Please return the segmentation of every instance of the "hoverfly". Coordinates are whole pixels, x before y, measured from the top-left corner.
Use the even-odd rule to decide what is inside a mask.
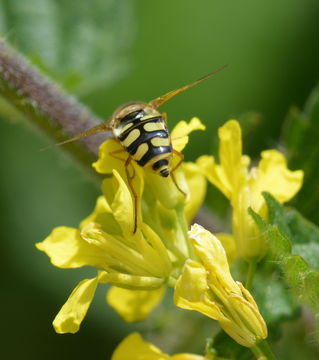
[[[112,131],[114,138],[120,142],[122,149],[116,152],[127,152],[128,156],[125,162],[125,169],[128,182],[135,200],[134,205],[135,214],[134,217],[134,233],[136,232],[137,224],[137,195],[132,184],[133,177],[129,175],[128,166],[132,160],[142,167],[147,167],[160,176],[167,177],[170,175],[175,185],[181,193],[185,194],[179,187],[174,176],[174,172],[183,161],[183,155],[177,151],[173,149],[171,140],[167,125],[166,113],[160,113],[157,109],[166,102],[177,95],[191,88],[214,75],[224,69],[227,65],[224,66],[189,84],[169,92],[148,102],[136,101],[127,103],[117,108],[113,114],[107,121],[96,126],[80,134],[65,141],[55,144],[57,146],[72,142],[97,133]],[[173,154],[177,155],[181,160],[172,168],[172,162]]]

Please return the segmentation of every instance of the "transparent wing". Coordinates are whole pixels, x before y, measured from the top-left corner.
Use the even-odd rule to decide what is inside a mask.
[[[54,147],[59,146],[72,142],[79,140],[85,137],[86,137],[99,133],[106,132],[112,130],[112,129],[109,123],[107,122],[106,122],[98,125],[83,132],[78,135],[66,140],[49,146],[42,149],[43,150],[45,150]]]
[[[178,89],[173,90],[149,102],[148,105],[153,108],[156,109],[164,103],[166,102],[175,96],[193,87],[211,77],[221,71],[226,67],[229,65],[225,65],[220,68],[189,84]]]

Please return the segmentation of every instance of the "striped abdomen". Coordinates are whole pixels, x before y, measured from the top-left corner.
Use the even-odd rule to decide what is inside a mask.
[[[161,115],[151,116],[152,115],[145,116],[143,111],[136,111],[123,118],[117,130],[117,138],[121,143],[123,147],[140,166],[151,166],[154,171],[160,175],[166,177],[170,174],[170,163],[172,155],[172,147],[170,137],[164,120]]]

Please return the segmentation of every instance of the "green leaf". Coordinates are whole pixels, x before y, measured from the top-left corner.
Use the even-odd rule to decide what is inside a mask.
[[[299,244],[293,245],[292,250],[293,253],[298,254],[313,268],[317,270],[319,270],[319,244],[310,242],[311,243],[303,244]]]
[[[301,256],[293,253],[292,241],[281,229],[282,225],[281,223],[283,211],[283,207],[274,199],[269,194],[264,196],[270,211],[270,212],[280,214],[280,221],[278,221],[278,217],[273,216],[269,223],[268,223],[258,214],[249,208],[249,212],[266,239],[270,252],[271,259],[274,260],[281,270],[283,274],[285,282],[288,284],[293,294],[298,301],[306,304],[311,307],[317,317],[319,316],[319,271],[311,267],[309,263]],[[304,242],[304,246],[309,246],[309,243]],[[285,229],[286,225],[282,228]],[[313,258],[311,261],[314,262]],[[310,243],[311,245],[315,243]]]
[[[80,94],[88,93],[102,86],[108,86],[121,77],[128,67],[128,60],[127,51],[134,35],[133,4],[128,0],[119,1],[115,0],[96,0],[71,2],[67,0],[30,0],[26,1],[16,0],[0,0],[0,30],[14,45],[28,56],[30,60],[69,89]],[[129,27],[130,31],[126,31]]]
[[[280,203],[268,193],[263,194],[268,206],[269,218],[269,222],[274,225],[277,225],[283,235],[291,241],[292,247],[292,254],[299,254],[308,264],[310,266],[319,271],[319,228],[303,217],[297,210],[293,209],[286,211]]]
[[[287,287],[280,275],[276,269],[277,266],[273,266],[271,273],[268,268],[266,269],[262,269],[255,275],[253,291],[254,297],[259,307],[259,309],[267,325],[271,330],[270,332],[273,338],[278,336],[278,325],[281,321],[294,319],[300,315],[300,309],[294,300],[292,294],[287,291]]]
[[[319,244],[319,228],[304,217],[297,211],[294,209],[288,209],[284,214],[287,224],[290,230],[291,238],[292,242],[295,244],[307,243],[312,242]]]
[[[268,214],[270,222],[271,223],[278,226],[282,233],[288,237],[291,237],[291,233],[289,227],[285,218],[285,212],[283,208],[279,202],[269,193],[263,191],[263,195],[267,203],[268,207]]]
[[[250,207],[248,211],[259,228],[259,229],[267,241],[270,249],[272,253],[276,255],[279,259],[280,258],[291,253],[292,246],[290,242],[279,230],[277,226],[267,223],[260,215],[254,212]],[[272,241],[268,240],[272,238]]]
[[[259,268],[259,272],[255,274],[253,293],[256,301],[265,320],[269,329],[270,337],[275,340],[281,335],[279,325],[283,320],[290,320],[300,316],[299,306],[297,306],[291,293],[287,291],[287,287],[283,280],[278,273],[278,269],[277,260],[282,258],[291,253],[292,247],[288,239],[291,234],[291,231],[285,219],[285,212],[281,205],[268,193],[262,193],[268,204],[268,214],[271,225],[255,213],[250,210],[250,213],[264,235],[266,239],[272,238],[271,249],[274,254],[282,254],[275,259],[276,261],[272,263],[266,260]]]

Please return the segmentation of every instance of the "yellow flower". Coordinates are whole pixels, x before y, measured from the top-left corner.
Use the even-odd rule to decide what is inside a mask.
[[[232,217],[232,229],[236,244],[237,256],[248,260],[252,258],[261,258],[265,252],[265,241],[247,211],[250,206],[256,212],[264,217],[267,216],[267,209],[265,201],[262,195],[264,191],[269,192],[281,203],[288,201],[298,192],[302,185],[303,175],[302,171],[291,171],[287,168],[287,164],[283,154],[276,150],[268,150],[261,153],[261,160],[258,167],[252,167],[249,171],[250,158],[242,154],[241,128],[236,120],[230,120],[219,129],[219,136],[220,140],[219,151],[220,165],[216,163],[214,158],[210,156],[203,156],[198,159],[197,164],[199,165],[209,181],[217,187],[230,201],[233,210]]]
[[[176,305],[185,309],[198,311],[209,317],[218,321],[225,332],[241,345],[248,347],[254,346],[261,340],[267,338],[267,327],[262,317],[259,312],[257,305],[249,292],[245,289],[241,283],[234,281],[230,273],[229,267],[225,251],[218,239],[209,232],[199,225],[195,224],[189,233],[192,242],[196,253],[199,257],[199,261],[189,260],[185,263],[183,272],[177,282],[175,289],[174,300]]]
[[[98,283],[107,283],[135,290],[153,290],[161,297],[164,293],[162,288],[168,279],[172,268],[172,263],[167,250],[159,237],[147,224],[143,223],[134,234],[126,229],[131,229],[133,219],[130,215],[132,210],[132,199],[126,184],[114,169],[113,183],[114,187],[114,198],[109,204],[104,197],[99,197],[95,212],[81,223],[80,230],[66,227],[58,227],[42,242],[37,244],[37,248],[43,251],[50,257],[52,264],[61,268],[76,268],[87,265],[93,266],[100,270],[95,278],[84,280],[77,286],[53,322],[56,331],[61,333],[78,331],[79,326],[85,315],[92,300]],[[120,301],[126,301],[122,296],[118,300],[118,306],[123,307]],[[139,320],[143,317],[143,312],[138,312]]]
[[[115,350],[112,356],[111,360],[175,360],[205,360],[205,357],[193,354],[183,353],[185,354],[178,354],[171,356],[163,352],[155,346],[143,340],[141,336],[137,333],[132,333],[123,340],[118,346]]]
[[[191,255],[192,250],[187,240],[187,236],[188,224],[197,212],[203,201],[206,193],[206,180],[199,168],[195,163],[184,162],[174,173],[177,183],[186,195],[186,197],[178,190],[171,177],[165,178],[161,177],[146,169],[139,166],[134,162],[130,162],[130,173],[134,173],[133,184],[134,189],[137,193],[139,205],[138,212],[138,224],[142,221],[148,224],[161,238],[167,248],[173,253],[174,257],[178,260],[180,265]],[[123,160],[127,159],[127,153],[122,153],[120,157],[114,158],[111,153],[121,150],[121,145],[112,138],[101,145],[99,155],[99,159],[93,165],[97,172],[107,175],[112,174],[113,168],[117,169],[123,180],[130,189],[127,180]],[[205,127],[198,118],[192,118],[189,123],[182,121],[178,123],[171,133],[172,143],[174,150],[181,152],[188,142],[188,135],[195,130],[204,130]],[[109,197],[109,185],[110,179],[106,178],[103,183],[102,187],[105,198]],[[180,160],[174,154],[172,168]],[[133,218],[134,212],[125,214]],[[126,230],[132,233],[132,227]]]
[[[112,286],[107,295],[107,300],[108,304],[116,310],[126,322],[133,322],[138,320],[140,321],[146,319],[153,308],[157,306],[162,299],[165,293],[166,287],[164,286],[160,287],[157,291],[139,290],[132,291],[121,287]]]
[[[153,197],[156,200],[163,206],[168,209],[174,209],[180,206],[184,206],[185,202],[189,206],[194,207],[193,213],[198,206],[197,196],[192,196],[183,169],[192,166],[197,169],[196,174],[195,185],[197,188],[199,181],[202,188],[206,189],[205,182],[203,186],[203,178],[199,170],[195,164],[190,165],[183,163],[174,173],[177,181],[182,190],[187,194],[187,198],[179,191],[172,180],[171,176],[167,178],[159,176],[148,169],[143,168],[134,162],[130,162],[131,170],[134,174],[133,183],[134,188],[139,198],[143,196],[143,200],[149,200]],[[99,159],[93,165],[97,172],[101,174],[112,174],[113,169],[117,169],[123,179],[127,182],[124,165],[124,161],[127,157],[127,153],[124,152],[115,157],[110,154],[113,152],[120,151],[122,148],[119,142],[114,139],[110,139],[101,145],[99,153]],[[189,124],[184,121],[178,123],[171,133],[172,143],[174,150],[181,152],[187,144],[189,139],[188,135],[195,130],[204,130],[205,127],[198,118],[192,118]],[[172,169],[180,159],[174,156],[172,165]],[[205,190],[199,197],[202,201],[205,194]]]
[[[175,173],[179,185],[187,195],[186,199],[170,179],[148,173],[142,168],[133,163],[131,169],[134,173],[133,184],[138,196],[138,227],[134,234],[134,200],[125,172],[123,160],[114,158],[110,152],[118,149],[119,145],[113,138],[101,145],[99,160],[92,165],[101,173],[109,174],[102,183],[103,196],[99,198],[92,214],[81,222],[79,229],[58,226],[43,242],[36,244],[37,248],[49,256],[52,264],[61,268],[77,268],[88,265],[97,268],[97,276],[91,279],[85,279],[78,284],[52,323],[57,333],[76,332],[85,316],[92,301],[98,283],[114,285],[107,295],[107,302],[128,322],[144,320],[153,308],[158,305],[165,293],[166,285],[170,283],[172,277],[178,276],[184,262],[192,253],[187,237],[187,220],[194,216],[205,195],[205,178],[194,163],[183,164]],[[177,137],[176,149],[181,151],[188,141],[188,134],[195,129],[203,129],[203,125],[195,117],[189,124],[182,122],[177,125],[173,132]],[[196,194],[195,190],[198,186],[203,188]]]

